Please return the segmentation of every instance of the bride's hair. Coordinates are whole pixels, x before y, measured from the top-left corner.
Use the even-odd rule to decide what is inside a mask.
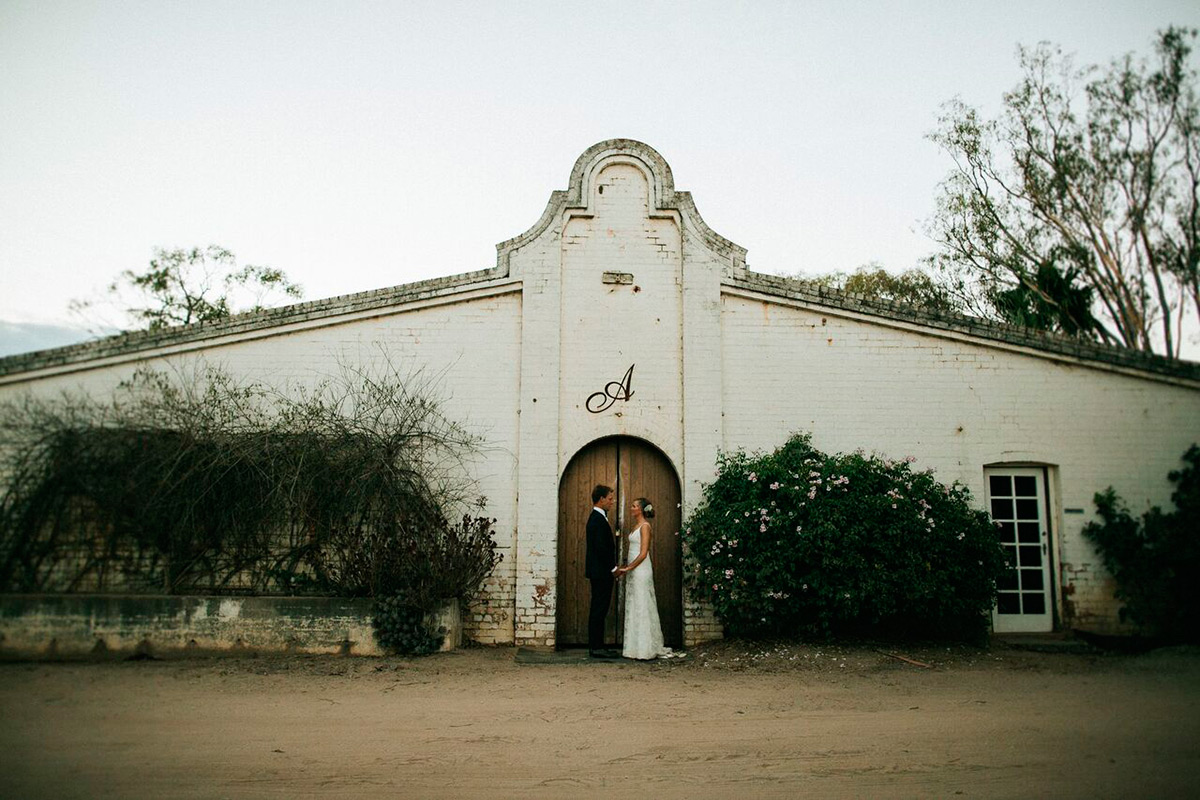
[[[642,510],[643,517],[647,519],[654,519],[655,513],[652,505],[648,499],[643,497],[637,499],[637,503]]]

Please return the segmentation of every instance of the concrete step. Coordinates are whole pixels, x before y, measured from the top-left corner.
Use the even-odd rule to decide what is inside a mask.
[[[1049,633],[1022,633],[992,634],[992,645],[1015,649],[1048,653],[1093,654],[1101,651],[1071,632],[1051,632]]]

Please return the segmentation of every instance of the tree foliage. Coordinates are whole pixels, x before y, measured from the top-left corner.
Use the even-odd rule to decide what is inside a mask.
[[[949,288],[927,272],[917,269],[911,269],[899,274],[888,273],[877,261],[861,267],[852,273],[832,273],[808,280],[816,284],[863,296],[869,299],[899,303],[930,312],[956,312],[961,310],[961,304]]]
[[[1094,498],[1100,520],[1088,523],[1083,530],[1084,535],[1096,546],[1106,568],[1116,581],[1116,598],[1122,601],[1121,619],[1133,623],[1141,633],[1173,641],[1200,642],[1200,535],[1200,446],[1192,445],[1182,458],[1186,466],[1167,475],[1175,487],[1172,494],[1175,511],[1164,511],[1155,505],[1139,518],[1133,516],[1111,486]]]
[[[1172,27],[1159,33],[1152,60],[1127,55],[1107,65],[1079,68],[1058,48],[1045,43],[1018,52],[1024,78],[1004,97],[1002,114],[991,120],[959,100],[949,103],[932,138],[954,159],[954,170],[942,185],[937,209],[928,229],[941,249],[930,261],[947,272],[967,308],[974,313],[1178,357],[1185,317],[1200,315],[1200,107],[1197,100],[1197,73],[1190,60],[1195,31]]]
[[[795,435],[773,453],[749,455],[740,451],[721,455],[716,480],[704,487],[704,499],[685,524],[686,579],[694,595],[710,602],[730,634],[941,636],[975,638],[985,633],[998,579],[1006,568],[1004,551],[986,514],[972,507],[966,487],[939,483],[931,472],[912,469],[911,459],[895,460],[862,453],[828,455],[813,447],[808,435]]]
[[[215,245],[202,248],[168,250],[157,247],[145,272],[123,271],[107,288],[102,300],[74,300],[71,305],[73,311],[101,325],[112,326],[114,321],[102,318],[102,308],[110,308],[125,316],[126,323],[114,325],[127,330],[143,329],[157,330],[171,326],[215,321],[237,313],[260,310],[274,302],[303,297],[303,287],[291,281],[281,269],[252,265],[238,266],[234,253]]]

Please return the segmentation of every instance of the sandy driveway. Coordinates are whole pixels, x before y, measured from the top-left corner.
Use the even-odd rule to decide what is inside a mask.
[[[725,643],[694,650],[687,661],[659,664],[519,664],[512,649],[472,649],[417,660],[316,657],[235,658],[77,664],[0,664],[0,798],[433,797],[956,797],[1178,797],[1200,795],[1200,652],[1162,651],[1142,656],[1092,656],[935,648],[905,652],[936,667],[926,670],[882,655],[871,648],[784,646],[749,650]]]

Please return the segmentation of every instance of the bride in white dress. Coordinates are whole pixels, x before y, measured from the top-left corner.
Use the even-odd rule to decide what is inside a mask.
[[[654,515],[653,506],[643,497],[632,502],[631,515],[634,526],[628,535],[630,560],[626,566],[618,570],[618,575],[624,576],[625,584],[624,642],[622,654],[625,658],[647,660],[675,655],[670,648],[665,647],[654,587],[653,565],[650,556],[650,547],[652,539],[652,527],[649,521]]]

